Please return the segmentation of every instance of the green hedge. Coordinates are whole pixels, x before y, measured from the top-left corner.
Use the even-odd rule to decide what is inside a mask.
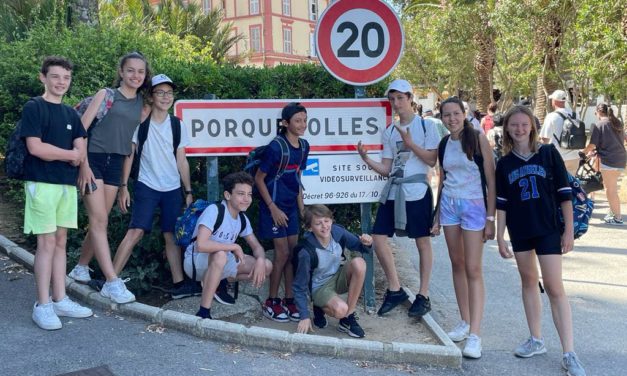
[[[0,141],[0,150],[4,150],[7,138],[20,114],[23,104],[31,97],[42,94],[42,87],[37,75],[43,57],[54,54],[69,57],[75,64],[72,86],[65,99],[66,103],[72,105],[105,86],[110,86],[115,78],[116,65],[119,57],[130,51],[140,51],[148,58],[153,73],[166,73],[178,84],[177,99],[200,99],[210,92],[223,99],[320,98],[354,98],[354,88],[338,81],[319,66],[311,64],[283,65],[273,68],[219,66],[212,62],[207,51],[198,48],[198,38],[190,37],[182,39],[164,32],[147,33],[139,28],[115,26],[94,28],[82,25],[72,30],[38,24],[25,39],[10,43],[0,41]],[[163,245],[159,230],[155,225],[155,230],[139,244],[123,273],[123,277],[131,277],[130,287],[139,292],[146,290],[153,284],[161,284],[170,279],[163,253]],[[114,206],[109,223],[109,241],[113,253],[125,234],[130,216],[121,214]],[[72,267],[78,256],[81,242],[87,229],[87,218],[81,206],[79,216],[79,231],[70,231],[68,242],[68,264]],[[206,197],[205,158],[191,158],[192,180],[197,197]],[[333,208],[340,222],[357,231],[359,227],[359,205],[338,205]],[[243,157],[219,159],[219,176],[243,168]],[[11,182],[9,195],[18,200],[23,200],[21,184]],[[383,83],[366,88],[369,97],[382,96],[385,87]],[[257,212],[254,207],[249,217],[254,221]]]

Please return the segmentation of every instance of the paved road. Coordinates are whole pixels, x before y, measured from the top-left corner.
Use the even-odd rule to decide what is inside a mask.
[[[30,318],[35,291],[32,274],[10,273],[12,260],[0,259],[0,375],[54,375],[106,364],[117,375],[241,375],[319,375],[323,374],[362,375],[398,375],[415,374],[441,376],[448,375],[563,375],[559,365],[561,352],[547,305],[544,310],[544,328],[549,354],[525,360],[515,358],[510,351],[528,335],[520,298],[520,283],[513,261],[499,258],[493,241],[487,244],[484,261],[487,293],[486,311],[483,330],[484,352],[481,360],[465,360],[462,369],[444,369],[403,365],[384,365],[325,358],[301,354],[284,354],[252,348],[230,346],[200,339],[170,330],[161,334],[150,331],[145,322],[96,310],[96,317],[87,320],[63,319],[64,329],[48,333],[37,328]],[[564,278],[573,308],[577,349],[590,375],[625,375],[627,367],[627,347],[623,344],[627,334],[624,315],[627,311],[627,274],[625,270],[627,251],[627,227],[621,228],[593,225],[589,233],[576,242],[576,252],[564,258]],[[458,320],[450,275],[450,267],[442,236],[434,239],[436,257],[432,293],[436,320],[447,330]],[[407,249],[417,263],[414,246],[400,240],[398,244]],[[606,206],[600,201],[594,224],[598,222]]]
[[[569,296],[573,314],[576,351],[586,367],[588,375],[622,376],[627,374],[627,327],[625,319],[627,312],[627,226],[615,227],[599,223],[607,210],[607,204],[603,195],[597,194],[597,204],[589,231],[582,238],[575,241],[575,251],[563,257],[563,275],[566,291]],[[511,352],[523,340],[529,336],[520,295],[520,280],[514,260],[503,260],[498,253],[496,242],[491,240],[484,249],[484,273],[487,297],[483,325],[483,357],[479,361],[464,360],[462,368],[472,375],[563,375],[560,369],[561,349],[558,336],[552,322],[547,296],[543,293],[543,327],[548,353],[528,359],[517,359]],[[433,316],[443,329],[447,330],[453,327],[459,318],[453,287],[448,256],[443,237],[434,238],[435,262],[432,284]],[[396,240],[403,249],[411,246],[407,241]],[[415,250],[411,253],[413,264],[419,264]],[[623,205],[622,212],[627,213],[627,205]]]

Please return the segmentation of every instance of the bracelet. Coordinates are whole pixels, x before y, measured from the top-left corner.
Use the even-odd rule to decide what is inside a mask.
[[[186,190],[184,191],[186,195],[191,195],[192,194],[192,190]]]
[[[127,184],[122,184],[119,186],[123,187],[127,187]]]

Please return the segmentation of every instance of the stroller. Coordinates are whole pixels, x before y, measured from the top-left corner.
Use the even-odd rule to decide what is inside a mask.
[[[604,189],[602,175],[600,171],[594,167],[598,162],[598,160],[596,156],[587,157],[583,152],[579,152],[579,158],[580,156],[579,165],[575,176],[581,183],[581,187],[586,193],[590,193]]]

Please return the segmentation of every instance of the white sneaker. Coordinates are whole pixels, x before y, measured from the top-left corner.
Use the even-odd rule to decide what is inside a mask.
[[[462,352],[463,356],[470,358],[477,359],[481,357],[482,346],[481,345],[481,338],[474,334],[470,334],[467,339],[465,346]]]
[[[128,303],[135,301],[135,296],[129,291],[127,289],[124,283],[119,277],[109,282],[105,282],[100,292],[102,296],[110,299],[114,302],[120,304]]]
[[[56,330],[62,328],[62,324],[58,316],[55,314],[52,303],[42,304],[38,304],[36,301],[33,307],[32,319],[41,329],[48,330]]]
[[[448,337],[454,342],[458,342],[462,341],[468,337],[470,328],[469,324],[462,320],[457,325],[453,330],[447,333]]]
[[[89,272],[90,271],[89,267],[84,265],[77,264],[67,276],[71,278],[78,282],[83,283],[88,283],[91,279]]]
[[[84,318],[92,316],[93,314],[92,310],[86,307],[84,307],[73,301],[66,295],[61,301],[57,302],[53,302],[53,308],[56,315],[59,316],[69,317],[76,318]]]

